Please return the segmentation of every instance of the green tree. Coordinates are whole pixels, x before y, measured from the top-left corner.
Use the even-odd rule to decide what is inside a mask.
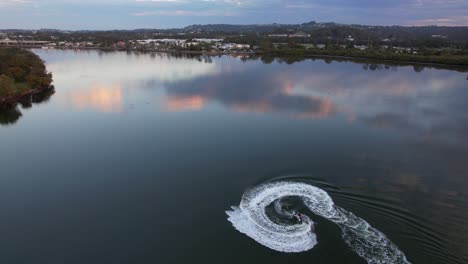
[[[15,88],[15,80],[5,75],[1,75],[0,78],[0,96],[8,96],[14,94],[16,89]]]

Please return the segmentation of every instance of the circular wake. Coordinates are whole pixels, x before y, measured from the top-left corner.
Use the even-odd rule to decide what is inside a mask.
[[[239,207],[232,207],[232,211],[227,211],[228,219],[238,231],[245,234],[264,246],[277,251],[293,253],[307,251],[313,248],[317,243],[317,238],[314,229],[314,223],[310,218],[289,208],[284,208],[281,202],[284,198],[295,197],[300,198],[307,207],[315,214],[331,221],[339,226],[342,232],[342,236],[347,245],[370,264],[393,263],[391,264],[409,263],[403,253],[382,233],[369,225],[366,221],[343,209],[336,206],[330,196],[323,190],[305,183],[286,181],[262,184],[244,193]],[[289,220],[285,222],[273,221],[265,209],[272,205],[275,213]]]

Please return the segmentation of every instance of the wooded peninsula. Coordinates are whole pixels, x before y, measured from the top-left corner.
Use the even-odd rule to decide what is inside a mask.
[[[44,61],[30,50],[15,48],[5,48],[0,50],[0,107],[7,107],[16,105],[21,100],[25,98],[54,88],[51,86],[52,80],[52,74],[47,71]]]

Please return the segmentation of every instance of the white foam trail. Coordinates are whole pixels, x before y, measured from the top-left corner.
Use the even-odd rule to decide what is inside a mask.
[[[298,182],[282,181],[262,184],[244,193],[240,205],[227,212],[229,220],[238,231],[245,234],[264,246],[277,251],[293,253],[307,251],[313,248],[317,243],[313,220],[305,216],[302,223],[288,225],[273,222],[266,214],[266,207],[274,202],[286,197],[299,197],[312,212],[333,222],[341,228],[343,239],[357,254],[365,259],[370,264],[382,264],[386,263],[397,264],[404,264],[409,263],[403,253],[382,233],[369,225],[366,221],[343,209],[336,206],[330,196],[323,190],[308,184]],[[274,208],[278,211],[279,207],[276,203]]]

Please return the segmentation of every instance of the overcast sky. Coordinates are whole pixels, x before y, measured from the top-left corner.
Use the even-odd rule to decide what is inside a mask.
[[[307,1],[301,0],[0,0],[0,28],[18,28],[33,29],[46,28],[69,29],[118,29],[183,27],[192,24],[225,23],[231,24],[268,23],[301,23],[310,21],[388,25],[463,25],[468,26],[468,0],[311,0]]]

